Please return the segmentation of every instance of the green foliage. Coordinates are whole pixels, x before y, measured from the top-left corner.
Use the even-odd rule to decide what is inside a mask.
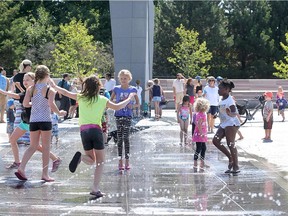
[[[113,67],[112,63],[113,59],[108,47],[107,47],[101,42],[97,42],[93,41],[93,36],[88,34],[88,30],[85,24],[81,21],[77,21],[74,19],[68,24],[60,25],[60,31],[55,42],[56,43],[55,50],[51,51],[54,58],[53,75],[55,76],[59,76],[64,73],[69,73],[75,76],[79,77],[88,76],[95,73],[99,73],[102,74],[106,72],[111,72]]]
[[[198,37],[199,33],[193,30],[186,30],[182,24],[176,30],[177,34],[179,35],[180,41],[176,43],[172,49],[172,52],[175,57],[168,57],[168,61],[171,62],[184,73],[185,76],[192,77],[197,76],[195,75],[200,75],[204,77],[208,75],[209,70],[210,66],[204,63],[212,59],[212,53],[208,51],[206,46],[206,42],[199,43]]]
[[[97,71],[93,63],[97,53],[96,47],[93,41],[93,36],[88,35],[88,31],[85,25],[80,21],[73,20],[68,24],[64,25],[60,25],[60,31],[57,37],[55,50],[51,51],[54,58],[54,62],[55,66],[53,75],[60,75],[64,73],[68,73],[81,77],[86,74],[89,75]]]
[[[287,79],[288,77],[288,46],[281,42],[280,44],[283,49],[286,53],[285,57],[284,55],[284,60],[281,60],[277,63],[278,62],[274,61],[274,66],[276,69],[278,71],[272,74],[276,76],[277,77],[283,79]],[[285,34],[286,38],[286,44],[288,44],[288,33]]]

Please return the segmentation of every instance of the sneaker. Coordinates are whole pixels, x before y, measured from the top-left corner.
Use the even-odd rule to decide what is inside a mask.
[[[63,161],[59,158],[54,161],[53,162],[52,168],[51,172],[56,172],[57,171],[59,167],[62,162]]]
[[[105,196],[105,194],[100,191],[94,192],[93,191],[89,193],[91,194],[89,195],[95,196],[95,198],[99,198]]]
[[[13,162],[13,163],[7,166],[6,165],[6,169],[18,169],[20,165],[20,163]]]

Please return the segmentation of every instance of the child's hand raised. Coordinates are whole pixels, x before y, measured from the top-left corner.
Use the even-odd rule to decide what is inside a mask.
[[[138,94],[134,92],[132,93],[130,93],[128,97],[130,100],[132,98],[136,95]]]
[[[67,112],[64,110],[60,110],[59,112],[59,116],[66,116]]]

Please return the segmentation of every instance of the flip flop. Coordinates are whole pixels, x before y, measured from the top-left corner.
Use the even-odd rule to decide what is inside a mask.
[[[70,163],[69,164],[69,168],[70,172],[74,173],[75,172],[78,165],[81,161],[81,153],[77,151],[73,157]]]
[[[15,173],[16,177],[20,180],[25,181],[29,180],[19,171],[18,171],[16,172]]]
[[[48,179],[42,178],[41,180],[45,181],[46,182],[51,182],[55,181],[55,180],[51,178],[52,179]]]

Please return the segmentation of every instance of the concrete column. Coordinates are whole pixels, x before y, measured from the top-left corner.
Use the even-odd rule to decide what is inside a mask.
[[[136,85],[135,80],[140,79],[143,90],[142,101],[144,98],[144,91],[147,81],[152,78],[153,54],[154,19],[154,5],[152,0],[140,1],[135,0],[127,1],[122,1],[110,0],[110,10],[112,33],[113,50],[115,63],[115,77],[118,83],[118,74],[121,69],[126,69],[130,70],[133,76],[133,80],[131,81],[131,85]]]

